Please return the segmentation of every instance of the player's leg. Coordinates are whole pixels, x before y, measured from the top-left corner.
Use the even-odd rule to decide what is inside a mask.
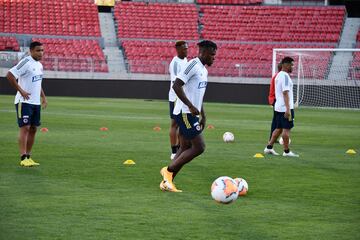
[[[190,144],[186,146],[191,146],[190,147],[180,153],[172,162],[168,167],[164,167],[161,171],[162,176],[163,175],[164,179],[160,184],[160,189],[166,191],[166,190],[174,192],[181,192],[181,190],[178,190],[172,181],[177,174],[184,165],[192,160],[197,156],[204,152],[205,148],[205,145],[204,140],[202,135],[200,134],[195,137],[191,140],[191,144]],[[169,180],[169,179],[171,178],[171,184]]]
[[[205,147],[204,141],[201,135],[202,130],[199,123],[199,118],[191,115],[192,114],[183,114],[181,113],[175,116],[176,121],[178,124],[181,135],[181,149],[179,153],[169,166],[163,167],[160,172],[163,177],[163,180],[160,184],[160,189],[175,192],[182,191],[177,189],[173,182],[174,175],[176,175],[179,171],[183,165],[190,161],[195,157],[199,155],[204,151]]]
[[[290,129],[284,129],[282,133],[283,142],[283,146],[284,150],[289,149],[289,143]]]
[[[26,149],[27,158],[30,158],[32,148],[35,141],[35,136],[37,131],[37,127],[33,125],[31,125],[29,129],[27,140]]]
[[[169,132],[171,148],[171,154],[170,159],[173,160],[175,156],[178,149],[178,127],[176,121],[173,119],[171,119],[170,131]]]
[[[173,160],[175,156],[179,146],[178,133],[178,126],[176,122],[175,118],[173,114],[173,111],[175,103],[171,101],[169,101],[169,112],[171,121],[170,126],[169,133],[171,148],[171,152],[170,159]]]
[[[191,147],[191,141],[187,139],[182,135],[180,131],[178,131],[179,147],[174,158],[171,160],[174,160],[184,151]]]
[[[31,122],[31,126],[30,126],[27,144],[27,158],[31,160],[29,161],[32,161],[34,165],[40,165],[40,164],[35,162],[31,157],[31,151],[35,141],[35,136],[37,131],[37,127],[40,126],[40,118],[41,106],[39,105],[31,105],[32,112],[30,122]]]
[[[176,155],[173,160],[174,161],[185,151],[190,148],[191,148],[192,145],[190,140],[186,139],[179,131],[179,138],[180,146],[176,154]],[[174,171],[173,174],[173,179],[174,179],[178,172],[179,171]]]
[[[179,114],[176,119],[178,123],[180,129],[181,135],[181,148],[182,148],[181,152],[168,167],[169,172],[179,172],[183,165],[190,161],[197,156],[204,152],[205,148],[205,145],[203,137],[201,134],[202,130],[199,122],[199,118],[188,113],[189,114]]]
[[[269,142],[271,140],[272,136],[273,133],[276,128],[276,113],[274,109],[273,111],[273,116],[271,125],[271,129],[269,138]]]
[[[202,134],[200,134],[191,139],[191,147],[184,151],[169,165],[168,170],[171,172],[179,172],[182,167],[187,163],[194,159],[196,157],[203,153],[205,150],[205,143]]]
[[[17,120],[19,128],[18,142],[20,155],[20,164],[21,166],[30,167],[37,165],[35,164],[27,158],[27,144],[30,130],[31,120],[30,122],[31,113],[31,109],[29,105],[30,104],[19,103],[15,105],[15,106],[17,114]]]
[[[282,135],[283,141],[284,142],[283,145],[284,149],[283,156],[288,157],[299,157],[299,155],[294,153],[291,150],[290,152],[289,146],[290,132],[294,125],[294,121],[293,123],[294,117],[294,111],[295,110],[291,109],[291,114],[290,119],[283,119],[284,123],[283,124],[284,127]]]
[[[21,158],[21,160],[22,160],[26,159],[27,153],[27,145],[30,128],[30,125],[24,125],[19,128],[19,134],[18,138],[19,150]]]
[[[275,129],[272,133],[270,140],[269,140],[267,145],[264,150],[264,153],[267,154],[279,155],[273,148],[273,146],[276,141],[280,135],[282,131],[281,119],[280,117],[282,113],[280,112],[275,112],[274,110],[274,117],[273,117]]]

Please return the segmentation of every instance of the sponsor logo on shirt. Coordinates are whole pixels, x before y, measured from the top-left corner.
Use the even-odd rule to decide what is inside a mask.
[[[206,88],[207,84],[207,81],[201,81],[203,82],[199,82],[198,89],[205,88]]]
[[[42,80],[42,75],[37,75],[32,77],[32,82],[34,82]]]

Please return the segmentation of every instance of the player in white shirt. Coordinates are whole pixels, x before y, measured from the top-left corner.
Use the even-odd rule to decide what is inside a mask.
[[[31,158],[31,150],[35,140],[35,136],[38,126],[40,126],[40,118],[41,106],[46,109],[47,101],[44,92],[41,86],[43,75],[43,66],[39,61],[42,59],[44,51],[43,45],[39,42],[32,42],[30,45],[30,55],[21,60],[17,65],[10,69],[6,76],[11,85],[18,91],[15,97],[15,104],[19,128],[19,139],[18,137],[20,156],[21,160],[19,165],[27,167],[37,166],[40,165]]]
[[[177,41],[175,44],[177,55],[172,60],[169,66],[170,80],[170,88],[168,96],[169,98],[169,103],[170,115],[171,121],[169,134],[170,138],[171,149],[172,153],[171,154],[170,159],[173,160],[179,147],[178,136],[178,126],[175,120],[173,113],[174,107],[177,97],[177,96],[172,87],[178,74],[182,70],[184,70],[187,60],[188,45],[186,41]]]
[[[282,71],[279,72],[275,79],[275,96],[276,100],[274,108],[275,112],[275,122],[276,128],[273,132],[272,136],[268,143],[267,147],[264,149],[264,153],[267,154],[280,155],[273,149],[273,145],[282,132],[283,145],[284,149],[283,156],[290,157],[298,157],[300,156],[290,151],[289,146],[290,131],[294,125],[294,113],[293,90],[293,83],[291,79],[289,74],[292,72],[294,59],[290,57],[285,57],[281,62],[282,67]]]
[[[198,43],[199,51],[198,57],[188,62],[185,68],[177,77],[173,86],[173,88],[178,97],[173,113],[174,113],[176,121],[179,127],[179,131],[180,147],[174,159],[169,166],[163,167],[160,172],[163,178],[160,184],[160,189],[164,191],[180,192],[173,183],[173,180],[176,175],[185,164],[191,161],[197,156],[203,153],[205,149],[205,143],[201,133],[205,126],[206,121],[206,117],[203,105],[203,99],[207,85],[208,79],[207,80],[208,72],[204,65],[211,66],[214,61],[217,49],[217,45],[211,41],[205,40]]]

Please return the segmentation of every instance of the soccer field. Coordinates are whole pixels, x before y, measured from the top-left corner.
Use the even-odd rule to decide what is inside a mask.
[[[214,125],[216,129],[205,129],[204,134],[207,147],[205,153],[184,167],[176,179],[176,184],[184,193],[160,192],[159,185],[161,178],[159,169],[168,164],[170,153],[168,130],[169,125],[168,102],[120,99],[48,97],[49,105],[42,113],[42,127],[49,128],[48,132],[38,132],[32,157],[42,165],[33,169],[19,167],[17,140],[18,130],[12,96],[0,96],[0,239],[197,239],[302,239],[360,239],[360,111],[304,108],[297,109],[295,127],[292,132],[291,150],[300,154],[300,158],[284,158],[280,156],[266,156],[262,158],[253,158],[254,153],[262,153],[268,138],[273,109],[267,106],[206,103],[207,123]],[[228,205],[217,204],[210,196],[210,187],[213,180],[222,175],[245,178],[249,184],[249,194]],[[235,134],[235,143],[226,144],[222,140],[222,135],[226,130]],[[133,159],[137,165],[127,166],[122,164],[127,159]],[[348,156],[345,152],[350,148],[355,149],[357,154]],[[162,131],[153,131],[154,126],[160,126]],[[280,145],[274,145],[277,151],[282,152]],[[100,131],[99,127],[107,127],[109,131]]]

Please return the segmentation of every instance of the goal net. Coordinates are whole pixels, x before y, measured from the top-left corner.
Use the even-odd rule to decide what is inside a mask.
[[[318,48],[304,48],[292,49],[273,49],[273,60],[272,64],[273,74],[277,72],[277,65],[284,57],[288,56],[294,58],[294,68],[291,74],[294,85],[294,99],[296,107],[303,106],[339,108],[345,108],[360,109],[360,49],[334,49],[328,48],[324,49]]]

